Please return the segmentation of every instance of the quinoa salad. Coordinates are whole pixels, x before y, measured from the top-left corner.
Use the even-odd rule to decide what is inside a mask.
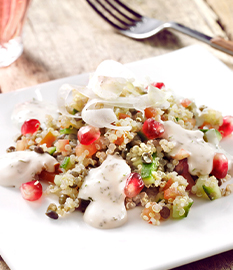
[[[43,196],[57,197],[56,201],[48,205],[45,218],[57,219],[65,217],[75,211],[81,211],[85,222],[93,227],[105,229],[118,227],[127,222],[127,212],[136,207],[141,207],[140,218],[151,225],[159,225],[169,219],[177,220],[188,217],[196,200],[201,197],[204,203],[232,194],[233,186],[229,181],[233,175],[233,157],[220,147],[220,143],[225,137],[230,136],[233,130],[233,117],[206,106],[197,106],[193,100],[178,96],[162,82],[158,82],[148,79],[146,83],[139,82],[126,67],[112,60],[106,60],[99,65],[86,86],[62,85],[58,91],[57,102],[57,111],[51,107],[43,122],[34,115],[30,115],[22,122],[20,135],[15,139],[15,144],[7,148],[6,154],[0,156],[1,186],[14,187],[20,190],[24,199],[30,202],[39,200]],[[21,106],[22,111],[29,106],[39,107],[35,99]],[[47,110],[40,104],[43,111]]]

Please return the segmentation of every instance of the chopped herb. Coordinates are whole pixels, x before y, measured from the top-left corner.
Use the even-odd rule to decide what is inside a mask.
[[[70,158],[71,157],[65,157],[61,165],[59,166],[62,168],[66,170],[67,170],[71,167]]]
[[[78,110],[74,109],[73,108],[72,114],[74,115],[79,112]]]
[[[65,135],[70,134],[77,134],[77,129],[71,126],[68,128],[62,129],[60,130],[60,134],[67,134]]]

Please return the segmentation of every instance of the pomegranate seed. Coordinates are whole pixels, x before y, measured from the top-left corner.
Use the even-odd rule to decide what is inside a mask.
[[[142,130],[145,135],[148,139],[155,139],[161,136],[164,132],[164,127],[162,123],[158,122],[152,118],[148,118],[144,123],[142,127]]]
[[[22,184],[20,188],[21,193],[24,199],[29,201],[33,201],[37,200],[41,197],[43,192],[42,190],[42,186],[40,182],[36,180],[28,182]]]
[[[151,85],[157,88],[161,89],[165,87],[165,84],[162,82],[153,82]]]
[[[98,139],[99,139],[100,135],[100,132],[98,128],[90,126],[84,126],[80,128],[78,132],[78,139],[81,144],[85,145],[89,145],[91,144]]]
[[[140,175],[141,174],[135,173],[131,173],[128,178],[127,177],[126,184],[124,190],[125,195],[130,198],[134,197],[138,194],[140,193],[144,186],[144,183]]]
[[[226,156],[224,154],[220,153],[216,153],[213,160],[213,168],[211,174],[215,176],[216,178],[220,179],[224,178],[227,174],[228,170],[228,160]]]
[[[40,124],[39,120],[35,119],[28,119],[30,120],[26,120],[23,124],[21,128],[21,134],[25,135],[28,134],[33,134],[40,128]]]
[[[225,116],[223,119],[223,124],[218,128],[220,129],[218,129],[222,136],[223,137],[225,137],[229,135],[233,132],[233,116]]]

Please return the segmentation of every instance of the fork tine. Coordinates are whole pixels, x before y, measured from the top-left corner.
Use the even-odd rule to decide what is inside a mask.
[[[124,21],[113,13],[110,9],[105,6],[101,1],[97,0],[93,1],[99,4],[110,16],[119,22],[122,26],[119,25],[113,22],[113,21],[97,8],[96,4],[92,3],[94,2],[90,0],[86,0],[91,7],[106,21],[112,26],[117,29],[120,30],[125,30],[133,26],[138,22],[139,18],[135,19],[131,18],[125,14],[121,11],[114,5],[108,0],[105,0],[105,2],[122,16],[128,20],[129,22]],[[123,4],[119,1],[119,4],[122,7],[129,12],[130,9]],[[117,2],[118,2],[118,1],[114,1]]]
[[[128,23],[122,20],[113,13],[112,13],[110,9],[105,6],[101,1],[97,0],[95,1],[98,2],[101,7],[106,11],[114,18],[118,21],[123,25],[127,26],[128,27],[132,26],[135,24]],[[120,13],[121,13],[114,5],[107,0],[104,1],[106,2],[117,11]]]
[[[108,4],[122,16],[127,19],[127,20],[135,23],[136,22],[140,19],[139,17],[134,14],[137,14],[125,5],[119,1],[114,0],[116,1],[114,1],[115,4],[112,4],[109,0],[105,0]],[[128,16],[116,7],[116,5],[115,5],[116,3],[122,7],[130,13],[134,15],[136,17],[136,21],[135,19]]]
[[[123,30],[125,29],[121,27],[114,23],[110,20],[96,7],[90,0],[86,0],[88,3],[95,11],[97,13],[106,21],[113,27],[119,30]]]
[[[114,2],[118,3],[118,4],[130,13],[134,15],[138,20],[142,19],[142,15],[133,10],[119,0],[115,0]]]

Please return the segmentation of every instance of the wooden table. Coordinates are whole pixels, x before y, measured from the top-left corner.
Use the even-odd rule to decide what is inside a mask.
[[[0,69],[0,90],[4,93],[55,79],[87,72],[94,71],[98,64],[105,59],[113,59],[122,63],[127,63],[142,59],[167,53],[192,44],[199,44],[208,50],[233,70],[233,57],[216,50],[192,38],[173,31],[164,31],[157,35],[145,40],[138,41],[127,38],[118,34],[97,15],[92,11],[85,1],[69,0],[33,0],[29,10],[24,30],[24,52],[20,58],[9,67]],[[219,36],[233,40],[233,0],[171,0],[167,1],[161,0],[127,0],[128,4],[143,14],[163,20],[173,20],[212,36]],[[233,250],[174,269],[178,270],[207,269],[211,270],[215,269],[224,270],[233,268]],[[0,256],[0,270],[9,270],[3,259]]]

